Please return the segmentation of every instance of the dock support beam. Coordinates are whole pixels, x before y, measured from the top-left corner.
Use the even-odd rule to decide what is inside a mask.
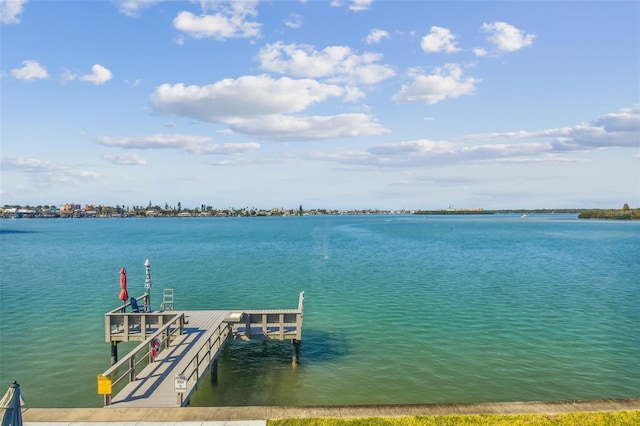
[[[118,353],[117,346],[118,342],[116,341],[111,341],[111,365],[115,365],[118,361]]]
[[[292,339],[292,365],[294,366],[298,365],[299,353],[299,346],[300,344],[298,340],[294,339]]]
[[[212,363],[211,368],[211,383],[213,384],[217,384],[218,382],[218,358],[215,358]]]

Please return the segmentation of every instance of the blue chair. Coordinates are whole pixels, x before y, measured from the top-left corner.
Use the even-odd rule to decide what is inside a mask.
[[[132,297],[131,299],[130,297],[130,303],[132,310],[131,312],[136,313],[146,313],[150,312],[147,305],[143,305],[143,308],[140,308],[138,304],[136,299]]]

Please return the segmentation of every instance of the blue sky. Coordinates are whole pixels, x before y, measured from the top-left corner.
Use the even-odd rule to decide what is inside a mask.
[[[462,2],[408,1],[42,1],[0,0],[1,204],[44,205],[79,204],[201,206],[225,207],[366,209],[511,208],[581,208],[640,207],[640,3],[635,1]]]

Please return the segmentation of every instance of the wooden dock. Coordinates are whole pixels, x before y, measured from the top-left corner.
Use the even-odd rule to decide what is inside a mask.
[[[299,343],[302,339],[302,329],[304,293],[300,293],[298,309],[262,310],[219,310],[171,311],[140,313],[126,312],[128,304],[105,314],[105,341],[111,343],[112,366],[98,377],[98,393],[104,395],[105,406],[116,407],[180,407],[186,405],[205,374],[211,371],[213,380],[217,380],[217,359],[224,343],[231,339],[261,339],[290,340],[292,344],[292,360],[295,365],[298,361]],[[139,345],[122,358],[118,359],[117,348],[118,342],[141,341]],[[144,304],[144,295],[140,299]]]

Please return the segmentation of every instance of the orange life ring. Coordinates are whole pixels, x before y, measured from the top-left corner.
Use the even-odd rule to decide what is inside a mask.
[[[154,338],[150,344],[151,348],[150,350],[152,359],[156,359],[155,358],[158,354],[160,351],[160,345],[161,347],[160,341],[158,338]]]

